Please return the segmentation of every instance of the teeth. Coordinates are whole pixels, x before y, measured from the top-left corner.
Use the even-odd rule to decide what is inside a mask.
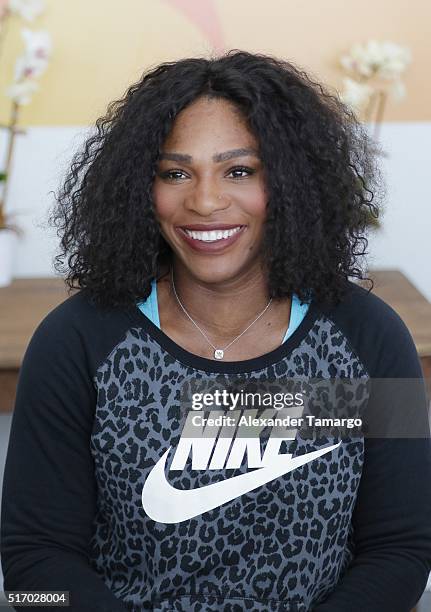
[[[198,231],[186,230],[185,231],[188,235],[194,239],[209,242],[225,239],[229,237],[238,232],[241,228],[239,225],[238,227],[227,230]]]

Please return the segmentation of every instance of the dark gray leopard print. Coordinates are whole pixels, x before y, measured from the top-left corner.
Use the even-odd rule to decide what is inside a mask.
[[[154,521],[144,512],[141,495],[144,483],[150,471],[169,447],[175,449],[180,439],[185,417],[179,402],[181,386],[191,379],[229,379],[228,375],[210,374],[181,363],[166,351],[143,329],[133,327],[103,362],[94,378],[98,398],[91,441],[98,489],[98,505],[91,545],[91,563],[107,585],[130,611],[239,612],[243,610],[301,612],[309,610],[332,591],[354,555],[351,520],[363,464],[363,438],[344,438],[336,449],[233,500],[188,520],[170,524]],[[285,359],[264,369],[246,374],[254,379],[275,379],[279,377],[368,378],[366,371],[341,332],[330,320],[321,315],[299,345]],[[204,487],[248,471],[246,464],[237,469],[193,470],[189,460],[185,469],[169,472],[170,485],[179,489]],[[297,436],[287,451],[296,456],[333,444],[335,439],[305,440]]]

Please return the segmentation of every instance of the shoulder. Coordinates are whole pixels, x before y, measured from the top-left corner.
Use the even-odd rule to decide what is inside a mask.
[[[334,319],[347,330],[351,327],[364,326],[368,329],[374,331],[399,332],[407,329],[403,321],[394,308],[373,292],[352,281],[348,281],[346,294],[342,300],[335,306],[329,306],[325,304],[319,304],[319,308],[329,317]]]
[[[47,334],[59,328],[64,328],[64,332],[78,323],[82,328],[95,317],[96,313],[95,307],[91,302],[90,298],[86,295],[85,291],[77,291],[49,311],[47,313],[40,322],[36,330]]]
[[[132,321],[128,309],[110,308],[102,308],[94,304],[90,296],[84,289],[70,296],[47,313],[37,326],[30,340],[26,353],[27,360],[31,357],[47,361],[57,361],[70,364],[74,361],[85,361],[93,373],[104,357],[123,336],[132,325]]]
[[[412,336],[404,321],[393,307],[375,294],[356,283],[348,281],[346,294],[340,303],[334,306],[319,303],[316,307],[344,334],[371,376],[395,376],[414,377],[421,374],[418,368],[419,359]]]
[[[97,327],[97,321],[101,319],[101,315],[91,301],[84,291],[78,291],[56,306],[45,315],[36,327],[31,339],[31,343],[45,344],[47,347],[51,342],[57,345],[68,346],[73,345],[78,337],[84,338],[88,335],[92,335]]]

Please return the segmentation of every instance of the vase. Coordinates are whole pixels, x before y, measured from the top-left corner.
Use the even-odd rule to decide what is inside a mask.
[[[2,228],[0,231],[0,287],[4,287],[10,285],[12,280],[13,260],[15,249],[15,245],[17,236],[14,230]]]

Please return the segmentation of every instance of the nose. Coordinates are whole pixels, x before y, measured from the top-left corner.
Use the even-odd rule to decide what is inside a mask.
[[[184,205],[187,210],[195,213],[201,216],[211,216],[219,211],[229,208],[230,204],[230,199],[226,194],[220,193],[220,189],[215,188],[196,187],[193,192],[188,194],[184,201]]]

